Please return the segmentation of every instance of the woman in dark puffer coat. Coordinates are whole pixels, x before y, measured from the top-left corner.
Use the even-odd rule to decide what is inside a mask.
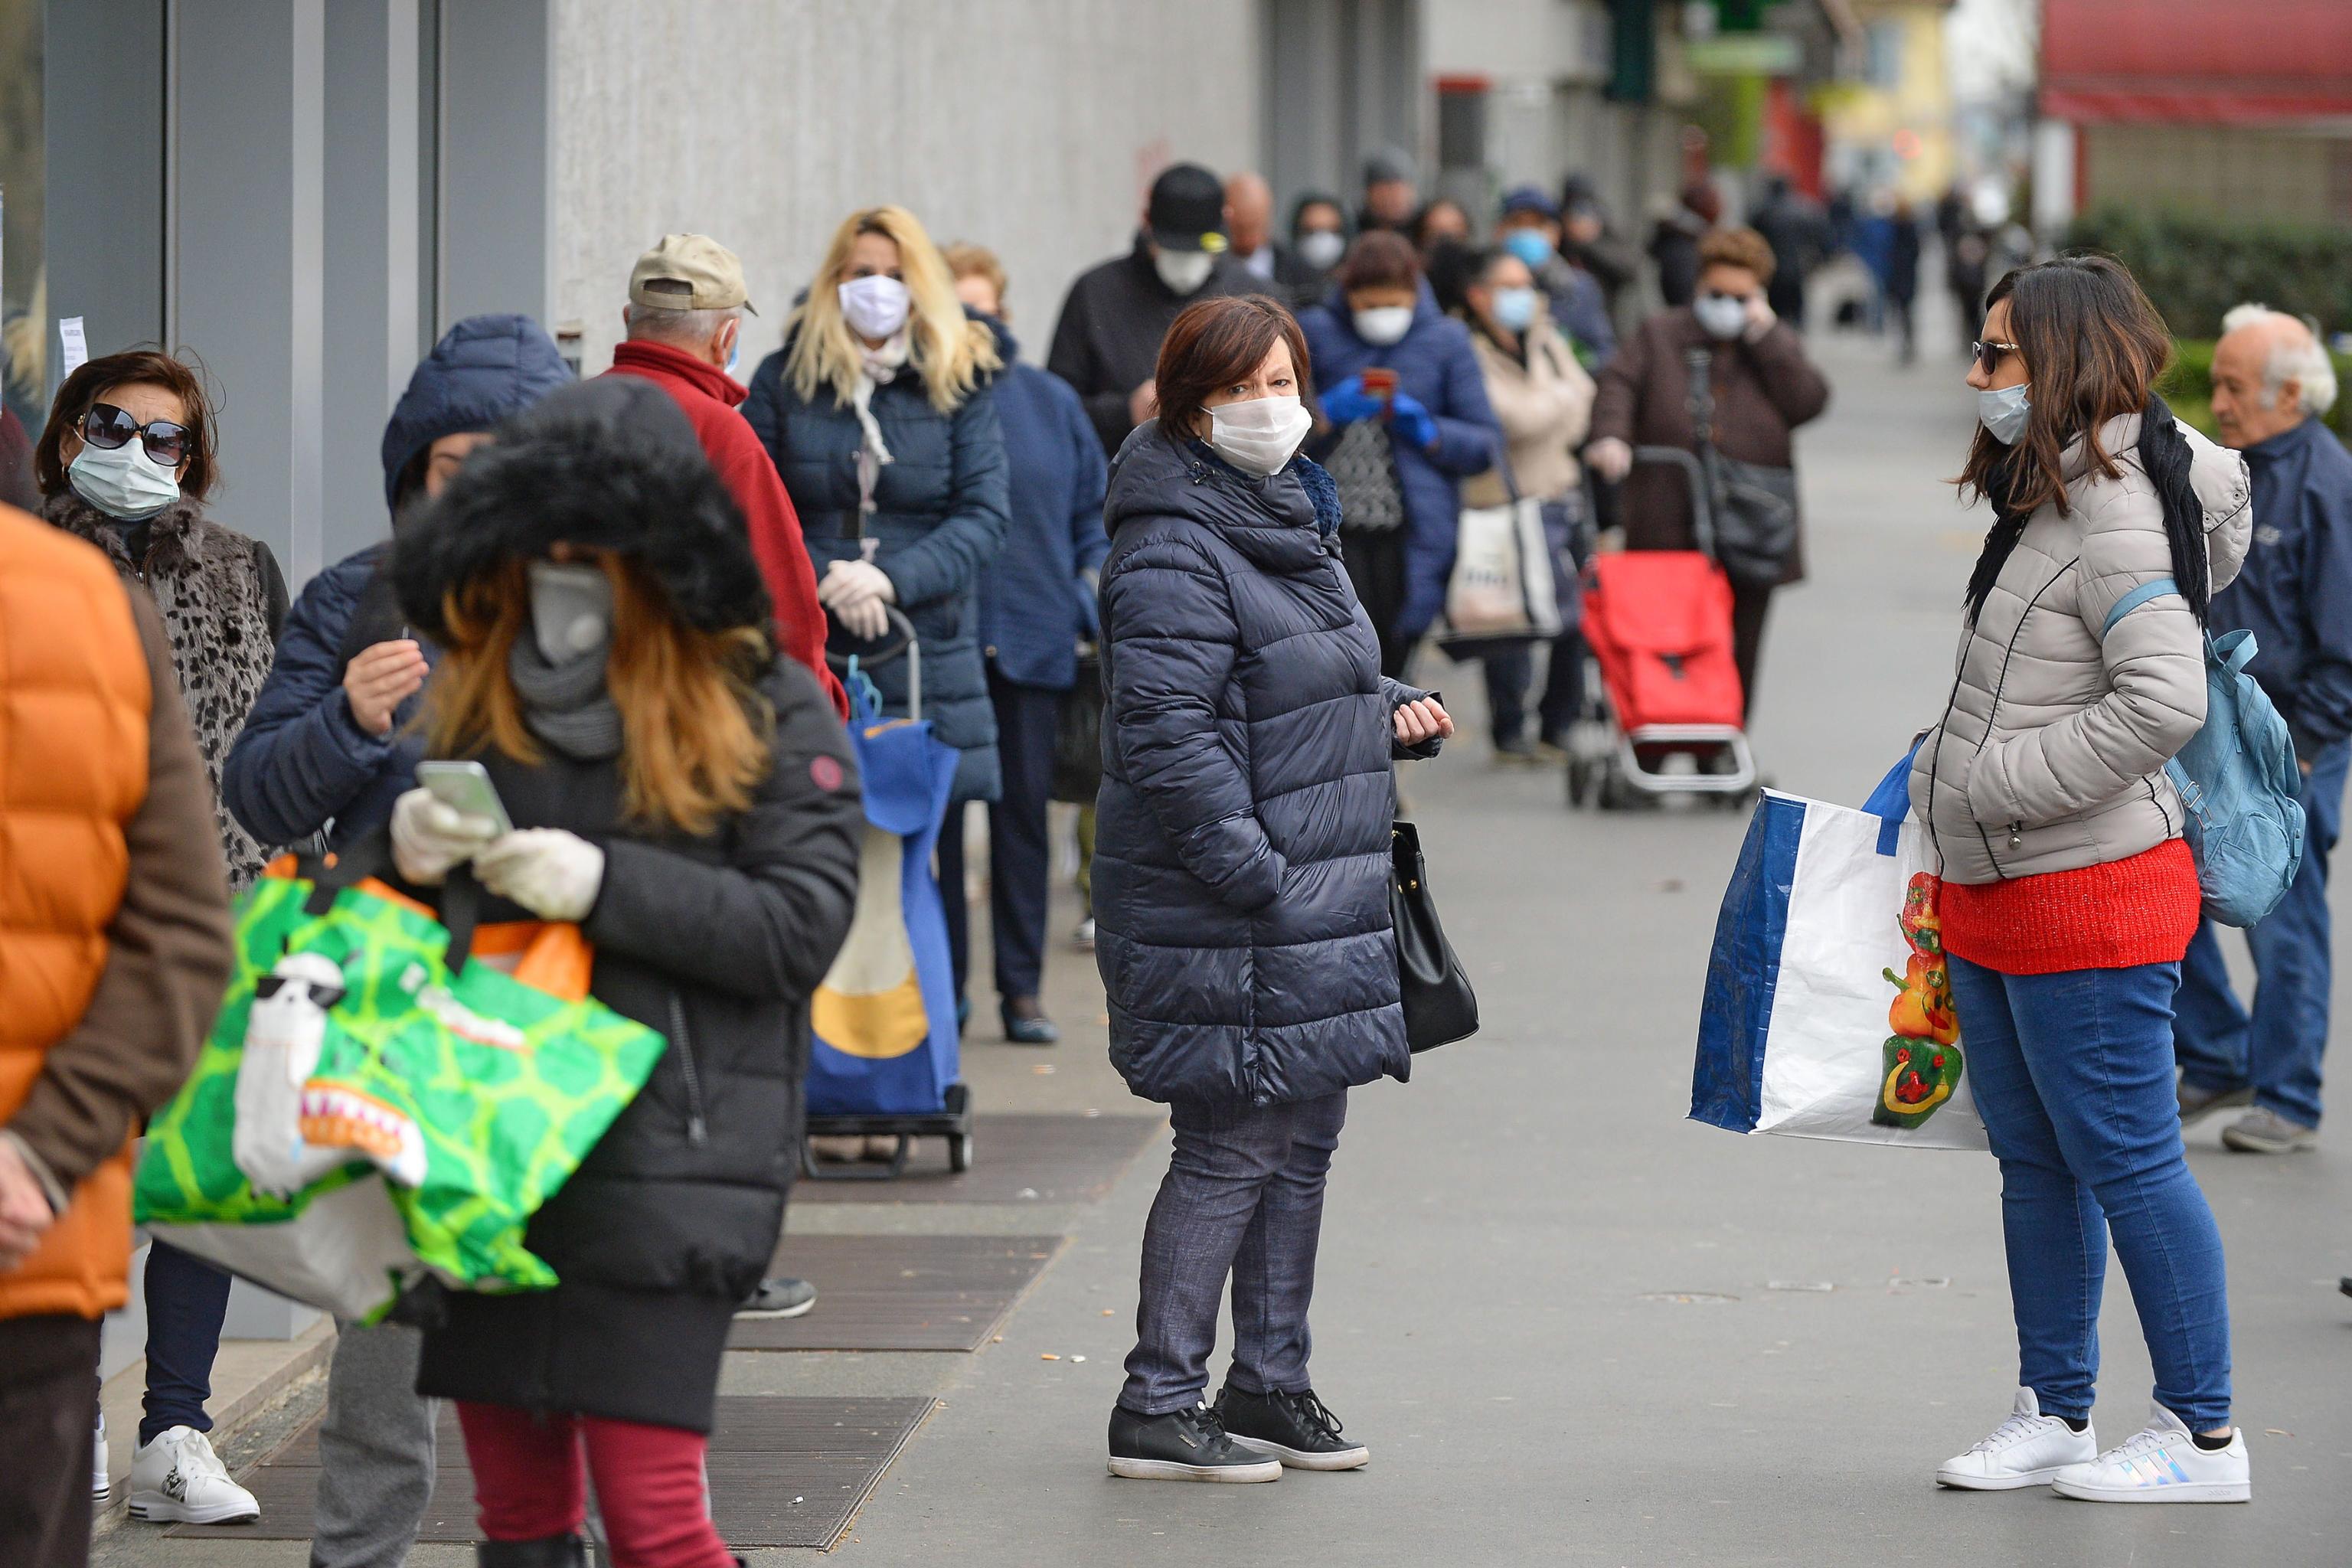
[[[774,1251],[798,1151],[811,995],[845,937],[854,904],[862,809],[845,735],[813,677],[770,645],[772,612],[738,510],[674,400],[643,379],[604,378],[561,390],[504,427],[397,542],[392,568],[406,616],[444,651],[427,695],[427,755],[480,757],[518,830],[504,835],[414,790],[394,806],[391,857],[404,885],[426,900],[467,860],[486,893],[482,919],[575,921],[596,949],[593,994],[667,1039],[649,1081],[529,1226],[527,1243],[562,1279],[553,1289],[499,1296],[450,1292],[444,1323],[426,1331],[420,1391],[458,1401],[489,1564],[580,1563],[584,1448],[616,1561],[726,1568],[733,1562],[705,1517],[701,1463],[728,1329]]]
[[[1115,463],[1106,512],[1114,542],[1101,581],[1107,710],[1095,879],[1098,963],[1108,993],[1112,1059],[1137,1095],[1171,1103],[1177,1147],[1144,1237],[1139,1336],[1110,1426],[1110,1470],[1134,1479],[1273,1480],[1283,1465],[1349,1469],[1369,1458],[1314,1396],[1307,1375],[1307,1315],[1324,1184],[1351,1086],[1410,1072],[1389,903],[1394,756],[1431,754],[1453,726],[1435,699],[1381,675],[1379,641],[1337,557],[1338,497],[1328,475],[1296,452],[1312,420],[1297,398],[1309,367],[1298,324],[1272,299],[1248,296],[1194,304],[1171,325],[1156,370],[1160,416],[1132,433]],[[1227,1275],[1234,1279],[1237,1341],[1227,1386],[1213,1408],[1200,1405]]]

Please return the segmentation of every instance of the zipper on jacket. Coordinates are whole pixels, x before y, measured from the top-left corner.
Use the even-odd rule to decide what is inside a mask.
[[[699,1077],[682,994],[673,988],[667,996],[672,1026],[672,1047],[677,1056],[685,1083],[688,1107],[688,1135],[690,1142],[698,1145],[706,1142],[708,1134]]]

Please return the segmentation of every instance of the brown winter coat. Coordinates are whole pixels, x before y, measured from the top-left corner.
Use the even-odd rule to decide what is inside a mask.
[[[1540,312],[1522,338],[1525,363],[1475,327],[1470,334],[1491,407],[1505,436],[1511,478],[1520,496],[1554,501],[1576,489],[1581,479],[1575,454],[1584,442],[1595,394],[1594,383],[1548,316]],[[1464,504],[1469,507],[1496,507],[1508,500],[1499,468],[1465,481]]]
[[[43,1186],[58,1216],[28,1258],[0,1273],[0,1318],[60,1314],[93,1319],[123,1303],[131,1246],[131,1137],[135,1120],[174,1093],[196,1058],[225,987],[232,959],[225,880],[201,760],[174,684],[163,626],[142,591],[119,584],[102,555],[10,509],[0,506],[0,753],[23,763],[0,772],[0,842],[8,847],[0,910],[0,1131]]]
[[[1633,445],[1695,448],[1686,353],[1700,346],[1713,351],[1714,443],[1720,455],[1745,462],[1781,468],[1793,467],[1792,431],[1823,413],[1830,397],[1829,384],[1806,355],[1801,336],[1784,323],[1777,323],[1758,341],[1723,343],[1707,336],[1688,307],[1654,314],[1624,342],[1600,378],[1591,435],[1593,439],[1614,438]],[[1693,549],[1686,483],[1679,470],[1642,463],[1624,482],[1622,503],[1627,549]],[[1802,529],[1780,582],[1795,583],[1804,577]]]

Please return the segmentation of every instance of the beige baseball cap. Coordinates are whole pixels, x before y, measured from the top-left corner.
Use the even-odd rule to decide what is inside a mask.
[[[688,233],[668,234],[637,259],[630,277],[629,301],[655,310],[722,310],[739,306],[756,315],[756,310],[749,303],[741,264],[734,252],[706,236]]]

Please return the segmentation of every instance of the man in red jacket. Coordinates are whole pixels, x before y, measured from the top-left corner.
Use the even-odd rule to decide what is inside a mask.
[[[745,514],[751,546],[774,602],[778,647],[815,674],[845,720],[848,711],[845,693],[824,662],[826,624],[796,513],[772,462],[738,408],[749,394],[732,376],[743,312],[751,309],[740,259],[707,236],[672,233],[639,258],[633,270],[624,319],[628,339],[616,348],[610,374],[651,379],[671,395],[688,416],[713,468]]]

